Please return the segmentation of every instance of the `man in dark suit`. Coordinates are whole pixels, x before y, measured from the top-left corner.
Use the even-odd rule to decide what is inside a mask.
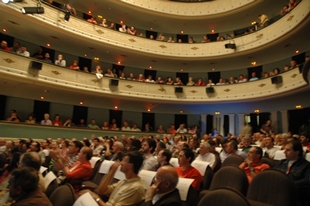
[[[141,206],[180,206],[182,203],[179,193],[178,189],[176,187],[178,180],[179,179],[178,174],[174,167],[168,166],[164,166],[159,168],[153,182],[155,183],[147,189],[145,201]]]

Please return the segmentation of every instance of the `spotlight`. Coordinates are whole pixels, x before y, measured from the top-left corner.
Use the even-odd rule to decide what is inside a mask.
[[[22,13],[25,14],[42,14],[44,13],[44,9],[45,8],[41,7],[37,6],[39,7],[23,7],[22,9]]]
[[[65,13],[64,20],[66,22],[68,22],[70,18],[70,11],[66,11]]]
[[[24,0],[2,0],[3,3],[8,4],[10,2],[22,2]]]

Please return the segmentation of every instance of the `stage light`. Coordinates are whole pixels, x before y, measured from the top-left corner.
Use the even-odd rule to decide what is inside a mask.
[[[25,14],[43,14],[44,12],[44,8],[39,6],[37,7],[23,7],[22,9],[22,13]]]

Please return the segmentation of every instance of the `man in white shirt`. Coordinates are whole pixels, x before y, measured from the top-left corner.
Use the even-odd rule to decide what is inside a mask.
[[[26,46],[24,45],[20,48],[21,49],[17,51],[17,55],[18,54],[22,56],[29,57],[30,55],[30,54],[27,50]]]
[[[63,55],[61,53],[60,55],[59,53],[58,58],[59,59],[55,60],[55,65],[61,66],[62,67],[66,67],[66,60],[63,59]]]
[[[1,154],[6,151],[7,147],[6,149],[6,140],[3,138],[1,138],[0,141],[0,154]]]
[[[144,160],[141,169],[152,170],[157,164],[158,163],[154,156],[152,155],[155,150],[156,146],[156,141],[152,139],[147,139],[142,142],[142,150],[144,154]]]
[[[272,138],[268,136],[269,137],[264,138],[263,143],[262,141],[261,147],[264,151],[265,149],[265,156],[267,156],[271,159],[273,159],[277,150],[279,150],[279,148],[275,147],[274,148],[273,142],[274,142],[273,138]]]
[[[182,134],[183,133],[187,133],[187,129],[186,129],[184,124],[180,124],[179,128],[177,129],[177,133],[181,133]]]
[[[196,160],[203,161],[211,163],[209,164],[212,169],[214,169],[216,161],[216,158],[214,154],[210,152],[210,148],[211,148],[210,144],[207,142],[203,142],[205,143],[200,143],[200,147],[199,154],[196,158]]]

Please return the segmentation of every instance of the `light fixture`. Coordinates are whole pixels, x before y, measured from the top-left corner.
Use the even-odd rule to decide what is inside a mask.
[[[122,63],[119,61],[116,63],[120,65]]]
[[[114,109],[118,109],[118,106],[115,106]]]
[[[295,53],[298,54],[299,52],[299,50],[296,50]]]
[[[254,25],[257,24],[255,21],[250,24]]]
[[[81,105],[85,104],[81,101],[78,103]]]
[[[180,69],[181,72],[183,72],[183,69]]]
[[[100,59],[98,57],[94,57],[94,60],[98,61]]]
[[[47,45],[47,47],[50,47],[51,46],[48,42]]]
[[[153,28],[150,28],[150,30],[153,30]]]
[[[216,68],[212,68],[212,71],[216,70],[214,69]]]
[[[39,98],[42,100],[45,98],[42,96]]]
[[[6,32],[8,30],[4,29],[3,28],[3,32]]]
[[[67,22],[69,21],[70,17],[70,11],[65,11],[64,21]]]
[[[257,109],[253,111],[255,112],[253,113],[259,113],[261,111]]]
[[[183,112],[181,109],[180,111],[181,115]]]
[[[181,34],[185,33],[183,32],[185,31],[181,31]]]
[[[37,6],[38,7],[23,7],[21,10],[23,14],[43,14],[44,12],[44,7],[41,7],[39,3]]]
[[[87,57],[87,54],[84,54],[85,57]]]
[[[2,0],[3,3],[8,4],[10,2],[22,2],[24,0]]]
[[[215,114],[218,115],[221,113],[218,111],[216,111]]]
[[[152,70],[152,66],[149,66],[149,69]]]
[[[98,15],[98,18],[104,18],[100,15]]]
[[[150,112],[152,110],[149,109],[146,111]]]
[[[296,109],[302,109],[302,106],[300,105],[296,105]]]
[[[214,33],[216,31],[212,30],[211,29],[211,33]]]
[[[256,65],[258,63],[254,61],[255,62],[251,62],[252,65]]]

